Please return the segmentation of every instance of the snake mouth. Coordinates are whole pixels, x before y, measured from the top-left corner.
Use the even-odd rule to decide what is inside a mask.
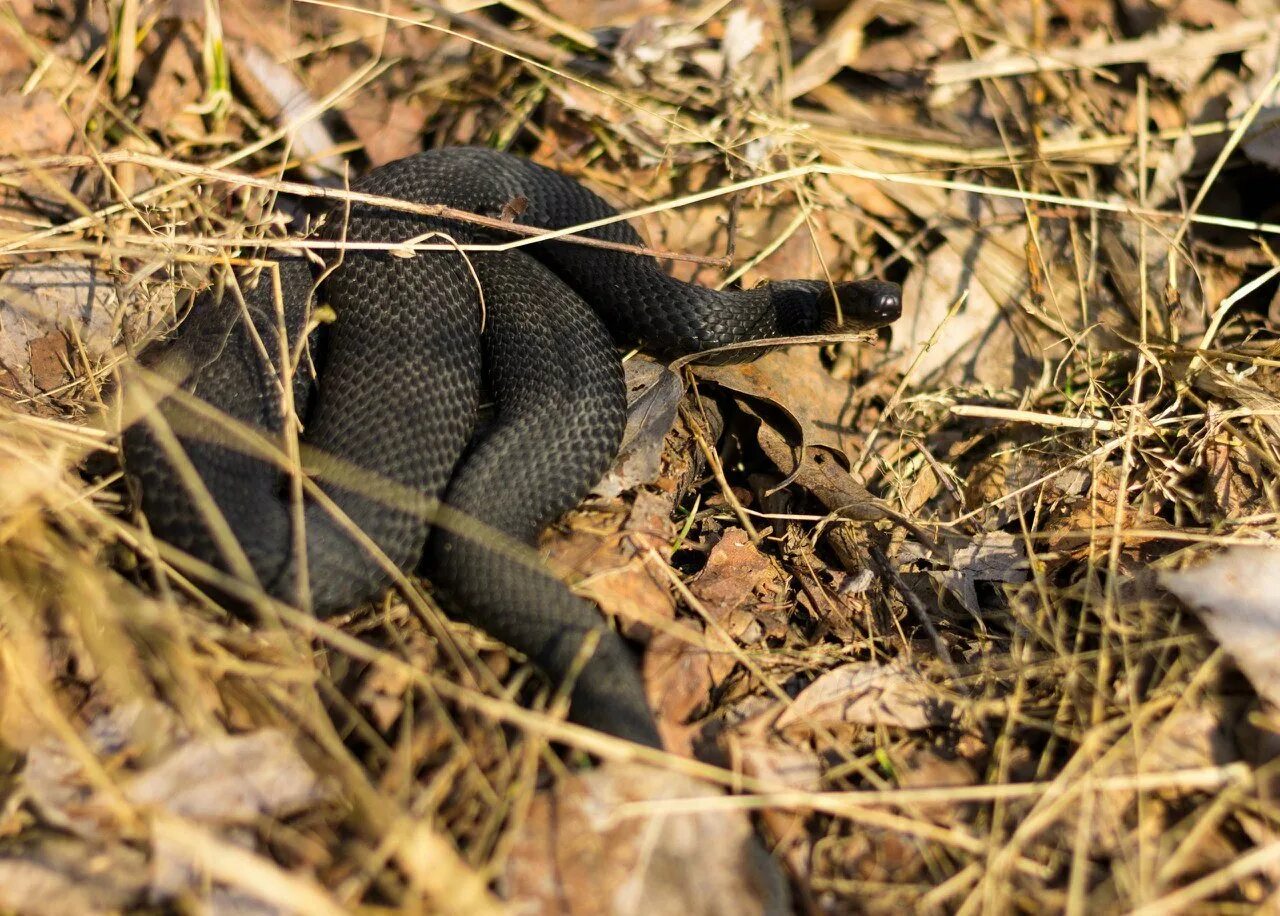
[[[871,279],[845,282],[826,289],[819,294],[818,305],[825,329],[832,331],[851,331],[876,329],[892,323],[900,317],[902,312],[902,289],[898,284],[882,280]]]

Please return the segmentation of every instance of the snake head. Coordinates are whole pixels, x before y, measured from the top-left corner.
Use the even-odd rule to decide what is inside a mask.
[[[847,331],[870,330],[891,324],[902,315],[902,289],[898,284],[882,280],[870,279],[845,282],[827,286],[819,293],[817,305],[824,331]]]

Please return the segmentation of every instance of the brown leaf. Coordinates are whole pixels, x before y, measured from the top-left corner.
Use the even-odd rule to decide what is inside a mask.
[[[951,591],[966,610],[976,615],[981,612],[976,586],[977,582],[995,582],[1019,584],[1028,579],[1028,561],[1022,541],[1012,534],[997,531],[978,534],[971,542],[951,552],[949,569],[929,573],[931,577]]]
[[[170,18],[163,21],[147,36],[142,48],[141,65],[133,86],[144,102],[138,121],[147,130],[171,131],[180,135],[197,136],[203,133],[201,117],[194,110],[205,94],[202,76],[202,58],[201,37],[204,23]]]
[[[644,17],[664,12],[668,6],[668,0],[544,0],[543,5],[551,14],[584,30],[591,30],[604,27],[627,27]]]
[[[1275,598],[1280,592],[1280,551],[1268,547],[1232,546],[1200,565],[1180,570],[1164,570],[1159,575],[1160,583],[1196,610],[1209,630],[1233,658],[1261,696],[1273,704],[1280,705],[1280,618],[1280,603]]]
[[[31,848],[7,851],[0,859],[0,910],[32,916],[63,916],[76,913],[86,916],[124,911],[136,905],[144,888],[147,865],[143,852],[121,844],[105,847],[75,839],[47,835]]]
[[[837,379],[824,367],[819,347],[797,346],[770,351],[751,363],[696,368],[697,374],[737,393],[766,402],[781,410],[795,426],[786,433],[798,431],[804,444],[819,445],[842,452],[855,452],[861,441],[861,432],[854,425],[858,418],[857,388],[848,382]]]
[[[759,637],[759,627],[751,611],[759,603],[773,608],[785,599],[786,587],[785,578],[772,560],[762,554],[743,529],[732,527],[725,531],[708,556],[706,564],[689,583],[690,590],[699,600],[707,612],[734,638],[744,642],[755,642]],[[754,638],[747,635],[753,628],[757,632]]]
[[[646,649],[642,664],[642,677],[647,699],[656,719],[665,748],[673,753],[689,755],[692,750],[692,740],[697,728],[688,723],[695,713],[706,706],[716,682],[713,666],[713,655],[706,647],[707,636],[695,624],[680,621],[655,634]]]
[[[56,387],[66,379],[64,362],[67,346],[66,331],[77,336],[91,354],[104,354],[111,344],[114,317],[120,305],[109,279],[80,259],[65,255],[40,264],[14,267],[0,278],[0,367],[6,368],[22,383],[34,383],[45,389]]]
[[[660,477],[665,441],[676,420],[683,387],[678,376],[664,365],[653,360],[637,356],[624,362],[628,407],[627,423],[617,457],[600,482],[592,490],[593,494],[610,498],[642,485],[653,484]]]
[[[779,730],[795,724],[831,726],[838,724],[855,724],[865,726],[886,726],[916,730],[952,721],[952,713],[929,684],[914,671],[905,667],[872,663],[851,663],[826,672],[801,692],[792,705],[783,710],[775,724]]]
[[[31,156],[66,153],[76,133],[76,126],[56,97],[46,89],[40,89],[29,94],[11,93],[0,96],[0,123],[4,123],[4,130],[0,132],[0,156]]]
[[[930,747],[913,747],[899,759],[895,757],[894,768],[899,786],[907,789],[925,788],[968,787],[978,784],[978,776],[973,767],[966,759],[952,755],[945,755]],[[944,824],[958,823],[963,814],[963,809],[952,801],[912,805],[911,813]]]
[[[320,799],[322,793],[318,779],[286,735],[270,728],[249,734],[198,739],[186,743],[164,761],[135,777],[125,788],[126,794],[135,804],[157,806],[179,816],[220,824],[251,824],[264,815],[279,817],[295,812]]]
[[[683,775],[631,764],[606,766],[561,780],[550,792],[538,795],[518,832],[507,863],[505,883],[516,911],[549,914],[644,914],[686,916],[705,914],[768,914],[789,912],[786,886],[776,862],[761,847],[752,830],[750,819],[742,812],[698,809],[695,800],[721,793]],[[689,799],[689,808],[646,813],[644,802]],[[622,805],[635,805],[624,815]]]
[[[616,618],[623,631],[631,638],[645,638],[654,627],[675,617],[675,602],[670,592],[668,581],[660,568],[652,568],[651,550],[665,560],[677,534],[671,518],[672,500],[669,494],[640,489],[636,494],[630,510],[617,503],[594,510],[584,509],[569,516],[571,529],[567,536],[549,532],[542,541],[550,550],[549,562],[554,570],[573,581],[578,593],[598,603],[605,612]]]
[[[904,284],[903,299],[913,306],[893,327],[893,353],[902,354],[908,365],[914,363],[915,378],[922,383],[925,379],[961,384],[976,383],[1005,388],[1024,376],[1038,377],[1042,360],[1057,358],[1062,346],[1040,325],[1025,321],[1030,284],[1026,258],[1027,229],[1021,225],[985,229],[955,228],[944,232],[945,242],[913,267]],[[1055,290],[1053,317],[1072,312],[1062,297],[1070,297],[1076,280],[1063,266],[1051,260],[1053,272],[1046,284]],[[988,209],[988,202],[974,203],[976,210]]]
[[[763,451],[781,472],[814,495],[827,509],[843,518],[855,521],[874,521],[886,516],[885,508],[841,463],[834,453],[823,448],[806,449],[797,468],[796,461],[796,450],[782,439],[777,431],[762,423],[758,432],[758,439]]]
[[[33,384],[42,391],[51,391],[61,386],[71,379],[67,368],[68,350],[66,339],[60,331],[50,331],[44,335],[30,341],[28,345],[29,357],[29,371]]]

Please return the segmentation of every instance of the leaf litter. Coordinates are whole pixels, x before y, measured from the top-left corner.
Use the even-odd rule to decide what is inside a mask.
[[[1272,601],[1280,456],[1277,410],[1277,10],[1271,0],[1061,0],[1051,3],[844,2],[688,4],[667,0],[477,4],[178,3],[17,1],[0,18],[0,466],[0,908],[32,913],[184,906],[243,911],[670,912],[1238,912],[1280,907],[1280,641]],[[236,239],[305,225],[307,204],[271,183],[281,177],[339,188],[368,166],[449,142],[514,148],[578,177],[624,208],[661,204],[639,222],[650,245],[731,263],[671,261],[672,273],[713,285],[797,275],[882,276],[904,283],[907,315],[875,339],[780,349],[751,364],[670,370],[638,357],[627,361],[633,409],[623,454],[593,495],[543,538],[549,561],[633,641],[670,755],[646,760],[562,728],[557,692],[504,647],[445,619],[416,587],[329,622],[246,627],[158,555],[120,488],[109,429],[113,366],[178,317]],[[706,193],[749,178],[759,183],[724,197]]]

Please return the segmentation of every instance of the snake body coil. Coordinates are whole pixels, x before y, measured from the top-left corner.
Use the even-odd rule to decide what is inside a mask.
[[[385,588],[395,572],[420,565],[449,605],[559,679],[573,668],[588,633],[599,640],[572,693],[571,716],[583,724],[650,745],[660,743],[629,651],[594,609],[511,544],[530,542],[542,526],[578,502],[617,452],[625,417],[624,389],[615,343],[673,355],[762,338],[818,332],[829,325],[838,300],[848,326],[881,326],[897,317],[901,301],[893,284],[786,281],[747,291],[717,292],[673,280],[649,257],[553,240],[506,251],[401,253],[348,247],[323,270],[301,258],[280,258],[240,295],[202,295],[171,339],[147,352],[147,361],[181,386],[123,433],[125,463],[155,535],[198,560],[252,581],[272,595],[324,614],[349,608]],[[424,204],[438,204],[493,217],[524,207],[516,221],[543,229],[559,229],[616,215],[606,202],[564,176],[511,155],[471,147],[426,152],[374,170],[352,190]],[[463,244],[503,241],[499,234],[470,224],[358,203],[331,213],[320,234],[353,242],[401,243],[440,232]],[[300,418],[301,463],[319,487],[298,502],[278,450],[292,415]],[[315,286],[337,318],[304,340]],[[638,246],[638,234],[619,221],[583,235]],[[477,432],[482,376],[496,405],[495,419]],[[447,505],[445,524],[430,525],[436,497]]]

